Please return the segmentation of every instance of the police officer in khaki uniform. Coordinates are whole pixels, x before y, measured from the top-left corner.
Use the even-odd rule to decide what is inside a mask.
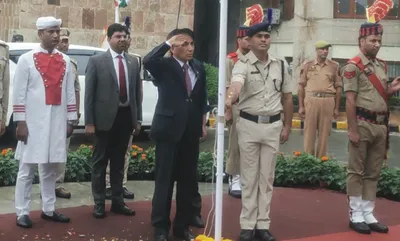
[[[381,45],[383,31],[383,27],[378,23],[366,23],[361,25],[359,39],[360,53],[349,61],[342,69],[342,75],[345,94],[346,92],[346,111],[348,123],[349,149],[348,171],[347,178],[347,191],[350,213],[350,227],[357,232],[361,233],[368,234],[372,231],[383,233],[388,233],[388,227],[378,222],[374,215],[377,186],[380,176],[382,166],[388,146],[388,107],[387,100],[392,94],[400,89],[399,77],[394,80],[391,85],[388,85],[387,67],[385,62],[376,57]]]
[[[9,97],[10,72],[9,71],[9,48],[7,44],[1,40],[0,41],[0,116],[1,120],[0,125],[0,136],[4,134],[6,129],[7,116]]]
[[[301,70],[298,92],[299,102],[299,113],[304,122],[304,151],[320,158],[327,155],[328,140],[332,127],[332,119],[339,117],[339,109],[342,90],[342,82],[339,71],[339,63],[327,59],[331,44],[325,41],[317,41],[315,45],[317,56],[315,60],[309,61],[304,64]],[[317,149],[315,152],[315,141],[318,132],[318,140]]]
[[[237,131],[236,130],[236,121],[239,116],[239,112],[237,107],[237,103],[232,105],[232,121],[227,123],[228,127],[229,134],[228,153],[228,158],[226,162],[226,172],[229,176],[229,193],[232,197],[239,198],[241,197],[240,174],[240,161]],[[247,34],[249,27],[242,25],[237,30],[237,51],[228,54],[226,61],[226,88],[228,89],[231,83],[232,70],[237,61],[242,57],[250,51]]]
[[[239,97],[238,109],[240,113],[237,122],[237,128],[240,151],[240,170],[242,190],[242,209],[240,217],[241,232],[240,241],[253,241],[253,236],[263,241],[274,241],[275,239],[269,231],[270,223],[269,213],[272,195],[276,160],[280,144],[285,143],[289,137],[293,112],[292,92],[293,86],[290,82],[288,67],[284,66],[286,62],[269,54],[271,26],[267,22],[263,22],[250,27],[247,34],[251,48],[251,51],[237,62],[232,72],[232,84],[228,90],[225,103],[227,120],[231,120],[230,110]],[[281,112],[283,112],[285,121],[281,121]]]
[[[57,172],[57,178],[56,183],[58,183],[56,190],[56,196],[62,198],[71,198],[71,193],[66,190],[62,185],[65,175],[66,163],[60,163]],[[75,84],[74,82],[75,90],[75,95],[78,115],[78,119],[76,125],[79,123],[80,113],[80,88],[78,70],[77,62],[71,58],[71,67],[73,68],[73,72],[75,76]],[[65,54],[69,51],[69,41],[70,31],[66,28],[60,28],[60,42],[57,46],[57,49]],[[68,151],[70,142],[71,137],[68,137],[66,147]]]

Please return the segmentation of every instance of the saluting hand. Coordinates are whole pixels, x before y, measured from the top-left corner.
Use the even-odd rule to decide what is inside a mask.
[[[187,37],[184,35],[176,35],[172,37],[168,40],[168,41],[171,45],[176,47],[181,46],[187,42],[188,42]]]

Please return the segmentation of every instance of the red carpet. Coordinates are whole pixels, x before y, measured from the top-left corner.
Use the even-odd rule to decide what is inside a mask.
[[[376,217],[382,222],[390,226],[390,233],[384,235],[380,234],[362,235],[350,231],[348,227],[348,216],[346,196],[342,194],[320,189],[314,190],[283,188],[275,188],[272,204],[271,217],[272,222],[271,231],[279,241],[287,240],[306,241],[322,241],[347,240],[356,241],[360,240],[371,241],[389,241],[400,240],[400,203],[381,199],[377,201]],[[152,229],[150,224],[151,202],[128,202],[129,206],[135,209],[137,213],[135,217],[126,217],[108,213],[108,218],[101,220],[96,220],[91,215],[92,207],[84,206],[73,208],[60,209],[59,211],[71,217],[72,222],[68,224],[61,224],[40,220],[40,211],[32,212],[31,217],[34,223],[34,228],[27,230],[15,226],[15,214],[0,215],[0,241],[33,240],[73,241],[78,240],[96,241],[100,240],[115,241],[129,240],[136,241],[152,240]],[[236,241],[240,231],[239,220],[241,201],[226,195],[224,199],[223,218],[223,236]],[[211,206],[211,196],[203,197],[203,218],[206,219]],[[193,230],[200,235],[204,230]]]

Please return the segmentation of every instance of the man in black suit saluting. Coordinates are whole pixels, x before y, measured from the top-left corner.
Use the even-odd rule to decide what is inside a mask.
[[[206,94],[206,79],[204,67],[198,61],[193,61],[194,43],[194,35],[191,29],[176,29],[171,32],[172,37],[152,50],[143,60],[144,67],[151,73],[158,88],[159,97],[150,133],[150,137],[156,142],[156,167],[155,188],[152,209],[152,224],[155,228],[155,241],[166,241],[171,224],[170,217],[170,211],[174,182],[177,181],[176,208],[176,215],[174,220],[173,231],[174,236],[186,240],[190,240],[194,238],[193,234],[189,231],[189,226],[193,213],[192,199],[198,193],[197,178],[197,165],[199,153],[199,139],[206,134],[206,124],[205,109],[207,105]],[[164,57],[169,50],[173,53],[171,57]]]

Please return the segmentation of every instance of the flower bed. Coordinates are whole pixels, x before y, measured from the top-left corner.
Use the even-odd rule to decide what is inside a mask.
[[[346,166],[331,157],[323,157],[319,159],[307,154],[300,152],[295,152],[290,154],[280,153],[278,156],[276,166],[274,186],[285,187],[321,187],[336,191],[345,192],[346,184]],[[128,173],[128,180],[154,180],[155,155],[155,151],[154,147],[146,149],[134,145],[129,149],[130,162]],[[82,145],[75,151],[68,152],[68,161],[66,167],[65,182],[79,182],[90,181],[91,166],[90,162],[93,146]],[[400,201],[400,169],[383,167],[378,187],[378,196],[387,198],[393,200]],[[16,180],[18,169],[18,162],[14,158],[14,150],[10,149],[5,149],[1,151],[0,160],[0,186],[5,186],[14,185]],[[198,180],[201,182],[211,182],[215,171],[213,155],[211,152],[201,152],[199,157],[198,170]],[[37,175],[34,182],[38,182]]]

